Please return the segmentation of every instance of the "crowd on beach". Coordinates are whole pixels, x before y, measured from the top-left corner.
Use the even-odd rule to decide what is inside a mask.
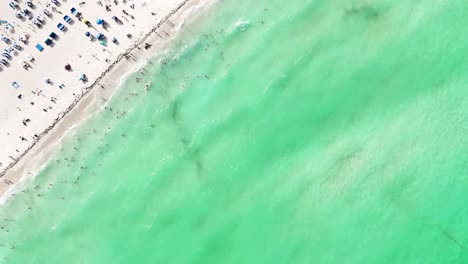
[[[184,1],[166,4],[158,9],[158,4],[144,1],[126,0],[81,1],[61,0],[35,0],[31,1],[11,0],[0,6],[1,36],[9,40],[1,44],[3,57],[8,63],[0,69],[0,84],[5,91],[0,91],[0,99],[8,103],[0,104],[0,145],[5,144],[5,148],[0,151],[0,176],[30,150],[41,137],[48,133],[79,101],[87,93],[96,85],[102,87],[103,78],[122,59],[134,63],[138,61],[132,51],[142,52],[151,50],[154,42],[149,43],[145,40],[154,33],[161,39],[168,35],[174,25],[170,20],[164,20],[160,13],[166,15]],[[142,89],[149,89],[152,83],[142,84]],[[16,137],[16,143],[6,145],[5,142],[14,142]]]

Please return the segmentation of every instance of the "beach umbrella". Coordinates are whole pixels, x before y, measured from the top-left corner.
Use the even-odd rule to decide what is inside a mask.
[[[86,32],[85,35],[87,37],[88,37],[92,34],[90,32]]]
[[[41,53],[44,49],[40,44],[36,44],[35,48],[36,46],[36,50],[37,48]]]
[[[97,18],[96,23],[99,25],[103,24],[103,20],[102,19],[98,19]]]
[[[65,21],[69,23],[70,23],[71,19],[68,15],[66,15],[63,17],[64,21]]]
[[[57,26],[58,29],[64,31],[65,30],[65,26],[61,23],[58,23]]]

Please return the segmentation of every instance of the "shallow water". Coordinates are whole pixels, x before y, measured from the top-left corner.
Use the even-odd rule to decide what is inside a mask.
[[[180,33],[169,53],[157,56],[138,84],[134,75],[121,87],[108,106],[68,137],[42,170],[0,209],[0,255],[8,263],[362,263],[467,263],[468,229],[467,189],[468,185],[468,64],[466,60],[468,29],[463,22],[468,14],[465,1],[399,1],[225,0]],[[150,91],[144,91],[143,86],[149,80],[154,81]]]

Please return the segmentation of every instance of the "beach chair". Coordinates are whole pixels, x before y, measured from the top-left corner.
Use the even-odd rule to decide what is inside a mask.
[[[21,60],[17,62],[19,63],[18,64],[23,68],[27,70],[29,67],[30,69],[30,65],[25,61]]]

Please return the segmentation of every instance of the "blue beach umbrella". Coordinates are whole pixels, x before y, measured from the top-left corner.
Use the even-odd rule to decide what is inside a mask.
[[[88,37],[92,34],[90,32],[86,32],[85,35],[87,37]]]
[[[98,19],[97,18],[96,23],[99,25],[103,24],[103,20],[102,19]]]

